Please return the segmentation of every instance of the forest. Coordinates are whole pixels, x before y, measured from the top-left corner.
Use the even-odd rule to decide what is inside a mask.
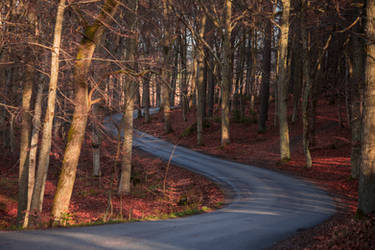
[[[134,134],[140,130],[169,142],[224,159],[272,170],[312,182],[327,192],[335,202],[336,213],[321,225],[303,230],[285,241],[275,245],[275,249],[315,249],[319,248],[368,249],[375,244],[375,0],[161,0],[1,0],[0,5],[0,158],[0,230],[44,229],[54,227],[98,224],[172,218],[215,211],[225,207],[226,194],[215,181],[177,166],[173,162],[173,150],[167,163],[133,146]],[[112,121],[116,114],[122,114],[120,121]],[[112,131],[107,130],[109,121],[114,123]]]

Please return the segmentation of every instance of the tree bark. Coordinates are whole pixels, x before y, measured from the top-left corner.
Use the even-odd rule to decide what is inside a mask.
[[[280,30],[281,35],[280,40],[279,70],[278,89],[278,102],[279,106],[278,111],[279,122],[280,138],[280,156],[281,160],[289,160],[290,158],[289,133],[287,112],[288,96],[288,77],[287,56],[288,46],[289,26],[290,0],[282,0],[283,7]]]
[[[188,91],[187,80],[188,76],[187,67],[187,54],[186,35],[186,31],[185,31],[181,34],[180,41],[180,50],[181,70],[181,78],[180,85],[181,90],[180,101],[182,109],[183,120],[187,122],[188,103],[187,94],[188,96]]]
[[[92,105],[92,113],[94,117],[93,121],[92,122],[92,142],[93,162],[93,169],[92,176],[97,177],[101,175],[100,162],[100,152],[101,138],[100,131],[98,127],[99,122],[101,122],[102,118],[101,113],[97,104]]]
[[[302,20],[302,26],[301,33],[302,31],[303,54],[303,79],[304,87],[302,103],[302,113],[303,135],[303,144],[304,152],[306,160],[306,167],[311,169],[312,165],[312,161],[310,152],[309,148],[310,144],[309,131],[309,119],[308,115],[309,99],[311,87],[310,66],[310,54],[308,36],[308,31],[304,28],[306,24],[305,17]],[[307,0],[302,0],[303,9],[306,9],[308,6]],[[304,16],[308,15],[306,12]]]
[[[52,217],[55,222],[61,222],[61,216],[69,211],[69,206],[75,180],[78,162],[87,122],[87,117],[89,108],[88,91],[88,86],[87,79],[92,57],[97,44],[99,44],[104,30],[104,24],[110,21],[117,8],[118,2],[114,0],[105,0],[102,11],[93,25],[88,26],[85,28],[84,37],[80,43],[74,70],[74,75],[75,97],[74,101],[75,107],[73,115],[73,120],[68,135],[67,145],[64,154],[61,173],[60,174],[56,192],[53,203],[52,212]]]
[[[265,36],[263,53],[262,74],[261,98],[260,103],[259,121],[258,132],[264,133],[266,129],[266,122],[268,119],[269,94],[270,83],[271,63],[271,51],[272,31],[272,27],[271,20],[266,20],[265,27]],[[266,10],[271,19],[272,13],[272,4],[266,2],[267,9]]]
[[[174,50],[174,65],[172,70],[171,85],[170,83],[171,88],[170,103],[170,104],[172,107],[175,106],[176,87],[177,82],[178,70],[178,50],[177,45],[175,45],[176,47]]]
[[[151,122],[150,107],[150,82],[151,76],[150,74],[146,74],[143,80],[143,99],[144,117],[146,123],[147,123]]]
[[[136,86],[134,81],[127,81],[126,85],[125,101],[125,105],[123,117],[123,126],[124,136],[122,150],[121,173],[118,191],[119,194],[125,194],[130,192],[131,186],[132,154],[133,132],[133,123],[134,101],[134,97]]]
[[[169,8],[167,0],[163,0],[163,6],[164,30],[164,37],[162,43],[163,59],[162,80],[161,90],[162,102],[162,108],[164,120],[164,132],[167,133],[171,132],[172,128],[171,126],[170,113],[170,86],[168,69],[169,62],[170,64],[171,37],[169,29]]]
[[[29,216],[30,212],[32,195],[35,184],[35,176],[36,168],[37,154],[39,135],[41,124],[42,102],[43,90],[44,86],[42,81],[40,80],[38,87],[36,99],[34,109],[34,116],[32,121],[33,127],[31,135],[30,149],[29,156],[28,182],[27,201],[27,208],[23,224],[23,228],[27,228],[29,224]]]
[[[123,129],[124,139],[122,148],[122,152],[121,173],[118,191],[119,194],[125,194],[130,192],[131,188],[132,153],[133,139],[133,118],[135,97],[137,89],[137,80],[131,77],[125,76],[125,104],[123,118]],[[136,57],[138,42],[137,19],[138,1],[128,0],[128,6],[130,9],[128,25],[131,29],[132,37],[128,38],[127,45],[126,61],[129,61],[130,66],[133,71],[137,72],[137,55]],[[168,98],[169,101],[169,95]]]
[[[364,105],[363,122],[362,131],[363,137],[361,153],[361,164],[359,186],[359,199],[358,210],[364,214],[368,214],[375,210],[375,170],[374,166],[375,158],[375,59],[374,61],[375,55],[375,0],[369,0],[367,3],[367,12],[366,35],[370,42],[367,43],[366,49],[367,53],[365,86]]]
[[[203,142],[202,134],[203,132],[203,116],[204,110],[203,112],[204,104],[204,94],[203,92],[205,91],[204,84],[204,48],[202,44],[198,41],[197,42],[197,58],[198,66],[197,64],[198,70],[197,68],[198,73],[197,92],[197,113],[196,111],[197,119],[197,144],[202,146]],[[205,32],[206,20],[206,16],[203,14],[200,21],[200,39],[204,39],[203,38]]]
[[[17,222],[17,226],[22,226],[28,206],[28,187],[29,165],[28,159],[30,147],[31,117],[31,100],[32,96],[35,71],[32,61],[34,59],[30,48],[26,48],[30,50],[24,55],[26,63],[25,77],[22,96],[22,116],[20,146],[19,173],[18,184],[18,199]],[[37,34],[38,20],[35,8],[27,8],[31,6],[26,5],[27,10],[25,15],[27,23],[31,25],[32,29],[32,37],[28,39],[35,42]],[[21,2],[18,6],[22,6]],[[22,7],[16,7],[17,9]]]
[[[32,94],[33,79],[34,71],[31,65],[26,65],[25,79],[22,97],[22,119],[21,128],[20,147],[19,166],[18,189],[18,202],[17,223],[18,227],[22,225],[25,214],[27,208],[28,188],[28,163],[27,159],[29,152],[30,141],[31,119],[30,111]]]
[[[364,73],[363,69],[365,68],[364,62],[365,54],[365,46],[364,41],[359,37],[353,34],[352,41],[352,69],[352,73],[350,97],[351,101],[350,110],[351,108],[351,120],[350,120],[352,136],[351,141],[351,165],[352,169],[351,174],[352,178],[356,179],[359,178],[361,159],[361,129],[362,107],[362,94],[364,82]],[[355,29],[357,33],[362,33],[363,31],[362,27],[358,23]],[[362,12],[362,8],[357,8],[356,13],[360,16]],[[363,0],[358,0],[357,3],[363,3]]]
[[[51,71],[49,84],[47,108],[44,119],[40,149],[39,153],[38,166],[36,176],[36,180],[33,192],[31,204],[31,210],[35,210],[41,213],[42,209],[43,201],[45,184],[47,176],[49,161],[49,155],[51,148],[52,135],[53,121],[55,112],[56,92],[58,79],[59,67],[59,58],[61,39],[62,28],[63,18],[65,6],[65,0],[60,0],[58,7],[55,26],[53,46],[51,58]]]
[[[224,51],[223,68],[222,92],[221,109],[221,145],[224,146],[230,143],[230,109],[229,105],[230,97],[230,90],[232,82],[232,54],[231,38],[232,28],[231,22],[232,16],[232,2],[229,0],[225,0],[225,19],[224,36],[223,47]]]

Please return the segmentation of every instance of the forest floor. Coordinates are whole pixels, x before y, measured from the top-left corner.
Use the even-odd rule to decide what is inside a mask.
[[[120,197],[117,193],[119,170],[119,164],[116,165],[116,141],[104,140],[101,146],[101,177],[92,177],[92,155],[90,138],[87,138],[83,147],[70,206],[70,212],[64,215],[64,223],[68,226],[94,225],[98,224],[124,222],[142,220],[151,220],[173,218],[212,211],[220,207],[224,199],[223,193],[216,184],[204,177],[179,167],[171,165],[167,168],[167,163],[139,151],[134,152],[133,160],[132,189],[131,193]],[[2,154],[0,158],[0,230],[16,230],[17,202],[17,193],[18,163],[16,155]],[[64,142],[55,140],[53,144],[50,164],[46,186],[43,211],[41,214],[33,214],[31,220],[34,226],[30,228],[48,228],[55,190],[61,166]]]
[[[231,143],[224,147],[220,147],[220,113],[216,111],[213,118],[206,123],[203,136],[203,145],[196,145],[196,124],[195,113],[191,111],[186,122],[182,119],[181,110],[177,109],[171,112],[172,127],[173,131],[167,134],[163,132],[162,114],[157,114],[152,117],[152,122],[147,124],[141,119],[136,120],[136,128],[176,144],[188,147],[194,150],[222,158],[278,171],[303,178],[316,184],[329,192],[336,202],[338,212],[329,220],[322,224],[310,229],[303,230],[292,237],[275,245],[272,249],[370,249],[375,247],[375,214],[362,218],[356,218],[355,213],[357,208],[358,190],[358,181],[351,178],[350,152],[351,148],[350,137],[351,133],[347,123],[339,124],[337,104],[330,104],[322,99],[318,104],[317,109],[315,137],[314,144],[311,148],[311,152],[313,159],[313,165],[311,169],[306,168],[302,145],[302,130],[300,121],[290,125],[291,158],[290,162],[279,162],[279,129],[273,126],[273,109],[274,103],[271,103],[269,120],[267,124],[267,131],[262,134],[258,133],[257,117],[256,113],[247,111],[245,117],[242,121],[232,118],[230,131]],[[341,116],[345,116],[343,109]]]

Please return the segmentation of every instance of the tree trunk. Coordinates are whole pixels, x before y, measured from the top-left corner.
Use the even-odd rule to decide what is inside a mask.
[[[92,176],[97,177],[101,175],[100,164],[100,152],[101,138],[100,131],[98,127],[98,125],[101,121],[101,113],[97,104],[92,105],[92,113],[94,117],[92,123],[92,142],[93,162],[93,169]]]
[[[302,26],[301,33],[302,31],[303,54],[303,79],[304,87],[302,103],[302,113],[303,135],[303,144],[304,152],[306,160],[306,167],[311,169],[312,165],[312,161],[310,152],[309,147],[310,140],[309,135],[309,118],[308,116],[309,98],[311,88],[310,65],[310,54],[308,37],[308,33],[305,27],[306,23],[304,22],[305,18],[302,18]],[[309,0],[303,0],[303,10],[309,6],[307,2],[305,2]]]
[[[152,122],[151,121],[150,110],[150,81],[151,77],[150,74],[146,74],[143,80],[143,99],[144,117],[146,123]]]
[[[281,160],[289,160],[290,156],[289,135],[287,110],[288,98],[288,78],[287,55],[288,47],[289,25],[290,0],[282,0],[283,6],[280,31],[281,35],[280,40],[280,59],[279,63],[278,96],[279,107],[278,110],[279,123],[280,135],[280,154]]]
[[[74,102],[75,106],[72,123],[68,134],[67,145],[65,151],[62,165],[62,169],[60,174],[52,209],[52,214],[53,220],[61,222],[61,216],[69,210],[70,199],[72,194],[80,152],[85,133],[88,112],[89,108],[88,91],[88,86],[87,79],[92,57],[97,44],[99,44],[104,30],[104,24],[108,22],[112,17],[117,8],[118,2],[113,0],[106,0],[104,3],[103,10],[93,25],[87,26],[85,30],[84,37],[80,44],[75,65],[74,76],[74,85],[76,90]]]
[[[359,177],[361,160],[361,129],[362,107],[362,94],[364,82],[364,73],[363,69],[365,68],[364,62],[365,54],[365,45],[363,39],[353,34],[352,41],[352,65],[351,94],[350,98],[351,100],[351,122],[350,120],[352,136],[351,141],[351,168],[352,166],[351,176],[356,179]],[[363,31],[362,27],[356,27],[356,32],[360,33],[364,32]],[[358,8],[357,12],[359,15],[362,11],[362,9]],[[358,0],[359,3],[363,2],[363,0]]]
[[[187,69],[187,58],[186,53],[187,55],[186,36],[186,31],[182,33],[182,34],[179,41],[180,41],[180,50],[181,70],[181,75],[180,88],[181,90],[180,101],[182,108],[182,113],[184,122],[185,121],[187,121],[188,103],[187,95],[188,93],[187,78],[188,74]]]
[[[30,150],[29,154],[28,185],[28,189],[27,208],[24,220],[23,227],[27,228],[29,224],[29,216],[30,212],[32,195],[35,184],[35,176],[36,168],[37,154],[39,135],[41,124],[42,103],[43,89],[43,83],[41,79],[38,87],[37,93],[34,110],[34,116],[32,121],[33,127],[31,135]]]
[[[133,118],[135,97],[137,88],[137,79],[133,79],[130,77],[125,76],[125,104],[123,118],[123,129],[124,139],[122,148],[122,152],[121,173],[118,191],[119,194],[125,194],[130,192],[131,188],[132,153],[133,139]],[[137,72],[137,56],[136,56],[138,44],[137,23],[137,19],[138,1],[132,1],[128,1],[128,6],[130,9],[129,17],[128,26],[132,28],[133,37],[128,39],[127,44],[128,47],[126,55],[125,60],[128,61],[133,71]],[[167,99],[169,100],[169,95]]]
[[[224,51],[223,68],[222,94],[221,107],[221,145],[224,146],[230,143],[230,109],[229,105],[230,97],[230,90],[232,82],[232,59],[231,61],[232,55],[231,36],[232,28],[231,24],[232,14],[232,2],[229,0],[225,0],[225,19],[224,38],[223,47]]]
[[[266,129],[266,122],[268,119],[269,94],[270,83],[271,63],[271,51],[272,31],[272,27],[271,20],[266,20],[265,27],[265,36],[263,53],[262,76],[261,97],[260,104],[259,121],[258,132],[264,133]],[[269,16],[272,16],[272,6],[270,3],[266,3],[267,5],[267,11]]]
[[[161,105],[161,86],[162,84],[160,80],[156,80],[155,78],[154,86],[155,84],[156,93],[155,102],[155,106],[157,107],[164,108]]]
[[[215,82],[215,78],[214,73],[216,65],[217,64],[213,62],[213,60],[212,56],[208,56],[207,61],[208,59],[207,65],[208,63],[207,88],[207,96],[208,94],[207,100],[208,98],[207,105],[208,107],[207,112],[207,116],[208,118],[212,118],[213,117],[214,107],[214,100]]]
[[[167,0],[163,0],[163,6],[164,30],[164,36],[162,44],[163,58],[162,79],[161,91],[162,99],[162,106],[164,121],[164,133],[168,133],[172,131],[170,116],[171,115],[170,108],[170,86],[168,68],[170,61],[170,53],[172,40],[169,30],[168,31],[169,25],[169,15],[168,10],[169,8]]]
[[[203,130],[203,116],[204,110],[203,112],[204,104],[204,79],[204,49],[202,43],[201,45],[199,41],[197,41],[198,44],[196,50],[197,48],[197,58],[198,66],[197,64],[198,70],[197,68],[198,73],[197,92],[197,113],[196,111],[197,119],[197,144],[202,146],[203,142],[202,136]],[[206,20],[206,16],[203,14],[200,21],[200,37],[202,40],[205,32]]]
[[[176,46],[174,56],[174,66],[172,71],[171,84],[170,83],[171,87],[170,104],[172,107],[175,106],[176,87],[178,71],[178,53],[177,44]]]
[[[375,170],[374,166],[375,158],[375,83],[375,45],[372,41],[375,41],[375,0],[369,0],[367,3],[367,16],[366,31],[367,39],[372,42],[368,42],[366,48],[367,54],[367,58],[364,103],[363,123],[362,130],[363,137],[361,153],[361,164],[359,186],[359,199],[358,210],[363,213],[368,214],[375,210]]]
[[[60,49],[62,28],[63,18],[65,6],[65,0],[60,0],[57,11],[53,45],[51,60],[51,71],[49,84],[48,97],[47,109],[45,115],[42,132],[42,136],[40,148],[39,155],[38,167],[36,175],[36,180],[33,192],[31,204],[31,210],[35,210],[41,213],[42,209],[43,201],[45,184],[47,176],[49,161],[49,156],[51,148],[52,135],[53,121],[55,112],[56,92],[58,79],[59,65],[59,55]]]
[[[131,172],[132,164],[131,166],[132,158],[132,154],[133,132],[133,123],[134,101],[134,97],[136,86],[136,82],[127,80],[129,81],[126,81],[125,104],[123,118],[123,123],[124,139],[122,149],[121,173],[118,191],[119,194],[125,194],[130,192],[131,186]]]
[[[18,202],[17,223],[18,227],[22,225],[25,214],[27,208],[28,190],[28,163],[27,159],[29,152],[30,141],[31,119],[30,111],[32,94],[33,79],[34,71],[32,65],[26,65],[25,79],[22,97],[22,121],[21,128],[20,147],[19,166],[18,189]]]
[[[17,222],[17,226],[22,226],[28,206],[28,187],[29,165],[28,159],[30,147],[31,118],[31,102],[35,72],[33,61],[33,54],[30,47],[25,49],[29,49],[24,56],[25,62],[25,68],[22,98],[22,116],[20,146],[19,167],[18,190],[18,199]],[[29,39],[33,41],[37,40],[38,30],[38,19],[35,8],[30,8],[26,5],[27,10],[25,15],[27,23],[32,27],[32,37]],[[19,3],[19,7],[20,9],[23,3]]]

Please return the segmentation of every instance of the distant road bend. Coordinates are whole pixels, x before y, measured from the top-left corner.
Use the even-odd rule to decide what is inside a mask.
[[[218,183],[225,191],[228,203],[225,207],[214,212],[176,219],[118,224],[86,227],[16,232],[0,232],[0,249],[131,249],[261,249],[266,248],[300,230],[311,227],[322,222],[335,213],[335,204],[328,194],[316,186],[302,180],[268,170],[224,160],[196,152],[183,147],[177,146],[171,163],[204,175]],[[175,145],[138,131],[135,136],[134,146],[164,160],[168,160]],[[115,126],[107,119],[107,128],[115,132]],[[119,121],[122,115],[112,115],[111,120]]]

